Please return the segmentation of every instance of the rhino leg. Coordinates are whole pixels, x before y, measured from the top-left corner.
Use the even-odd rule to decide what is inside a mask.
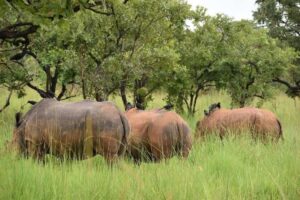
[[[192,146],[191,140],[192,139],[188,138],[184,140],[182,149],[181,154],[182,157],[186,159],[188,156]]]
[[[145,152],[145,151],[141,145],[138,146],[133,144],[129,144],[127,150],[127,154],[132,158],[133,158],[134,163],[136,164],[140,164],[140,163],[142,159],[143,152]]]
[[[156,144],[151,144],[151,157],[152,161],[157,161],[155,162],[162,160],[164,157],[165,159],[164,151],[165,151],[162,147],[162,145]]]
[[[95,141],[94,147],[95,153],[104,156],[104,157],[108,163],[108,164],[112,164],[116,161],[118,157],[118,153],[120,148],[121,138],[120,139],[113,137],[113,134],[107,133],[103,133],[102,135],[97,137]]]
[[[41,143],[37,143],[29,141],[27,141],[27,154],[37,160],[40,161],[44,162],[45,154],[46,153],[45,150],[45,145],[44,145]]]
[[[113,166],[118,160],[118,154],[116,153],[114,154],[105,154],[104,157],[106,161],[109,166]]]

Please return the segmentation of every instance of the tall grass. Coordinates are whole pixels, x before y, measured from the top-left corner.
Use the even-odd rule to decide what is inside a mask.
[[[11,139],[14,122],[14,113],[20,109],[21,105],[25,103],[27,99],[13,100],[11,106],[0,115],[0,199],[110,199],[237,199],[300,199],[300,102],[292,100],[280,94],[275,100],[266,103],[264,107],[274,111],[278,116],[282,123],[285,141],[277,144],[263,144],[252,140],[246,135],[239,138],[227,138],[221,142],[218,138],[209,138],[204,142],[194,142],[193,149],[187,161],[176,157],[162,163],[142,163],[139,167],[126,159],[121,159],[117,165],[112,168],[108,167],[101,156],[97,156],[91,159],[80,161],[59,161],[54,157],[48,155],[46,164],[41,164],[31,159],[20,158],[4,148],[4,141]],[[186,118],[193,130],[198,119],[203,117],[202,110],[207,108],[209,104],[219,101],[226,107],[230,107],[230,99],[225,94],[218,93],[201,97],[198,106],[198,112],[195,118]],[[163,101],[159,99],[151,103],[151,107],[163,107]],[[4,97],[0,96],[0,103],[4,101]],[[116,103],[121,106],[121,102],[117,98]]]

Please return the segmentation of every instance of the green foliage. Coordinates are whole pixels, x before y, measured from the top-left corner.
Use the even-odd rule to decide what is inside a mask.
[[[160,86],[164,73],[177,64],[178,56],[174,49],[174,35],[182,30],[190,10],[187,4],[179,0],[165,1],[141,1],[135,0],[126,2],[118,0],[110,1],[16,1],[1,3],[8,11],[0,14],[5,17],[10,11],[12,18],[7,25],[17,23],[22,14],[22,21],[28,21],[39,25],[38,32],[30,39],[30,43],[20,50],[29,55],[21,60],[21,64],[29,59],[35,60],[40,70],[31,76],[34,82],[46,87],[46,93],[59,95],[53,90],[57,85],[62,87],[62,93],[66,85],[75,83],[81,86],[84,98],[91,97],[100,100],[105,100],[119,89],[123,89],[126,97],[125,89],[132,89],[134,94],[139,87],[147,87],[149,95]],[[25,73],[33,71],[30,67]],[[136,82],[143,82],[139,85],[135,85]]]
[[[300,13],[299,0],[257,0],[258,8],[256,12],[255,10],[254,16],[258,23],[265,26],[269,28],[269,34],[273,37],[277,38],[286,44],[294,48],[298,53],[297,59],[295,61],[295,66],[294,66],[288,70],[289,73],[276,77],[276,82],[283,84],[288,88],[286,92],[290,97],[300,96],[300,60],[299,56],[300,48],[300,33],[299,29],[300,25]]]
[[[197,101],[200,93],[208,89],[213,85],[219,85],[220,70],[219,68],[221,60],[227,53],[228,40],[230,32],[228,31],[231,23],[230,19],[221,15],[214,17],[206,16],[204,8],[198,8],[193,15],[195,30],[186,30],[183,39],[178,44],[178,50],[181,56],[180,63],[181,66],[185,66],[185,68],[173,70],[169,77],[174,77],[173,81],[167,83],[167,90],[169,94],[169,100],[175,102],[179,111],[183,110],[183,105],[187,106],[188,113],[192,115],[195,114]]]
[[[1,71],[6,78],[2,85],[12,88],[22,94],[25,86],[29,86],[40,94],[41,97],[56,97],[60,100],[66,93],[66,85],[75,82],[75,71],[72,70],[75,63],[74,51],[68,47],[68,41],[65,36],[66,22],[57,18],[66,10],[61,5],[62,1],[37,1],[33,2],[27,1],[2,1],[0,6],[6,9],[0,11],[0,21],[3,21],[0,26],[1,36],[1,48],[4,53],[0,55],[3,71]],[[60,93],[57,93],[57,86],[62,88]],[[59,13],[51,12],[55,10]],[[17,81],[18,87],[15,86]],[[57,10],[59,6],[61,9]],[[3,73],[7,71],[10,73]],[[38,87],[42,86],[42,89]]]
[[[167,71],[177,63],[178,56],[174,50],[174,37],[173,32],[182,28],[189,9],[188,5],[176,0],[171,1],[130,1],[125,4],[120,1],[116,1],[106,2],[110,5],[107,9],[112,15],[102,15],[89,11],[84,11],[76,13],[73,17],[67,21],[68,25],[65,30],[60,31],[56,31],[62,41],[68,41],[75,52],[78,60],[77,70],[80,77],[83,88],[84,96],[101,96],[101,99],[106,99],[113,94],[122,86],[129,89],[135,90],[141,87],[147,87],[150,95],[162,82],[164,71]],[[140,85],[134,85],[138,81],[144,82]],[[181,10],[180,14],[174,12]]]
[[[186,105],[189,114],[194,114],[199,95],[214,86],[218,89],[223,88],[231,95],[233,105],[241,107],[248,105],[256,98],[260,99],[257,105],[259,106],[267,99],[272,97],[273,79],[286,73],[294,67],[293,62],[297,57],[297,53],[291,48],[285,47],[277,40],[270,37],[265,29],[259,28],[252,22],[245,21],[235,22],[228,18],[221,15],[214,17],[205,16],[205,9],[198,8],[194,15],[195,31],[186,30],[184,37],[179,43],[178,48],[181,56],[180,64],[187,67],[178,71],[178,75],[175,70],[169,75],[175,77],[172,81],[167,83],[166,86],[169,96],[168,100],[176,104],[179,111],[183,111],[183,105]]]
[[[269,37],[267,33],[264,29],[258,28],[253,23],[244,21],[234,23],[231,31],[234,33],[233,38],[231,38],[231,44],[227,50],[228,55],[224,58],[222,66],[223,82],[224,80],[225,87],[231,96],[234,104],[243,107],[253,101],[255,97],[259,97],[262,101],[272,97],[271,87],[273,78],[282,74],[292,66],[292,62],[296,58],[296,54],[293,49],[281,47],[279,41],[276,40]]]
[[[260,23],[266,25],[269,29],[270,35],[278,38],[289,43],[293,47],[299,51],[300,49],[300,39],[299,35],[300,31],[299,30],[300,20],[299,15],[300,17],[299,0],[258,0],[256,2],[259,6],[257,10],[254,14],[255,19]]]

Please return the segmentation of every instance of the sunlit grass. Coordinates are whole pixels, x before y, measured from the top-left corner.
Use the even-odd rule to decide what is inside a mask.
[[[13,99],[11,106],[0,115],[0,199],[142,199],[282,199],[300,199],[300,101],[295,101],[282,95],[262,106],[275,112],[281,121],[285,140],[276,144],[263,144],[252,140],[246,135],[237,138],[229,137],[222,141],[215,137],[209,138],[204,142],[195,141],[189,158],[185,160],[175,157],[167,161],[159,163],[143,163],[139,166],[133,164],[129,159],[122,159],[112,168],[108,167],[101,155],[88,160],[78,161],[61,161],[52,156],[47,156],[46,164],[38,163],[30,158],[26,159],[20,158],[12,152],[8,152],[4,147],[5,140],[11,139],[14,122],[14,115],[28,99],[38,100],[38,96],[31,94],[27,97],[19,100]],[[224,107],[230,107],[230,98],[221,92],[200,97],[195,118],[185,117],[193,131],[197,120],[203,116],[203,110],[212,103],[220,101]],[[157,95],[156,101],[149,103],[151,108],[164,106],[163,95]],[[5,101],[5,94],[0,99],[0,104]],[[121,100],[117,98],[116,102],[121,107]],[[26,106],[24,111],[30,107]]]

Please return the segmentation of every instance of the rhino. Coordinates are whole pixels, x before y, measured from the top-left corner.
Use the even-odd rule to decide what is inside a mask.
[[[268,110],[249,107],[233,109],[222,109],[220,103],[216,103],[209,106],[209,111],[204,110],[205,117],[197,122],[195,134],[195,138],[203,138],[208,135],[217,134],[221,139],[228,134],[232,133],[235,134],[240,134],[244,132],[251,133],[251,136],[256,139],[259,138],[265,141],[269,139],[277,141],[281,138],[283,139],[282,128],[280,121],[277,118],[274,113]]]
[[[22,118],[16,114],[16,125],[13,132],[13,136],[12,145],[16,148],[18,152],[26,156],[31,156],[42,161],[46,154],[52,154],[62,158],[68,158],[85,159],[100,154],[110,163],[114,162],[117,158],[125,153],[129,131],[129,125],[127,120],[123,113],[111,102],[99,102],[87,100],[71,103],[61,102],[54,99],[43,99],[32,107]]]
[[[191,149],[192,145],[190,129],[187,123],[175,112],[164,109],[144,110],[140,110],[133,107],[129,107],[125,113],[130,125],[131,129],[128,139],[128,155],[133,158],[136,163],[140,163],[141,160],[152,161],[161,161],[159,160],[170,158],[175,155],[179,155],[185,158],[187,158]]]

